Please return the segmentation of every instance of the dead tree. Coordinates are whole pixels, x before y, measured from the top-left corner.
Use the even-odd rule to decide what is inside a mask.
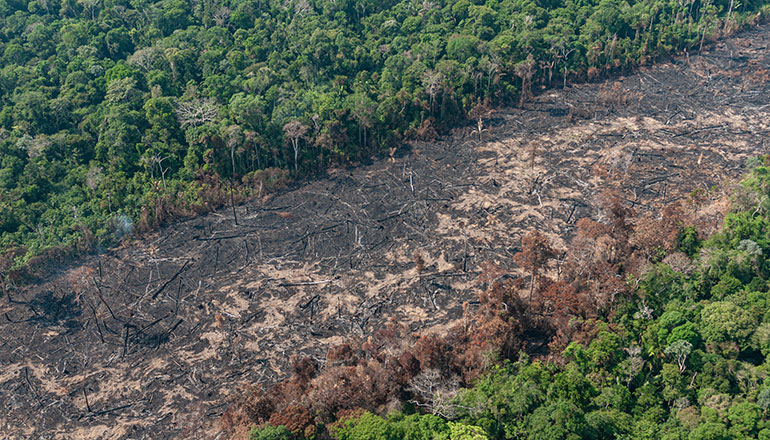
[[[299,141],[304,138],[309,128],[296,119],[293,119],[283,126],[284,133],[291,142],[294,153],[294,158],[295,172],[298,172],[298,161]]]
[[[434,107],[435,99],[439,91],[441,90],[443,82],[443,76],[440,72],[429,70],[423,76],[423,85],[425,89],[429,96],[429,101],[430,113],[432,116]]]
[[[525,61],[523,61],[515,65],[515,74],[522,79],[522,87],[520,97],[520,107],[523,107],[524,103],[532,97],[532,80],[535,70],[535,64],[534,57],[530,54]]]
[[[215,119],[217,115],[218,111],[217,105],[210,99],[195,99],[190,101],[180,102],[177,105],[176,111],[179,122],[182,128],[195,127],[202,125]]]
[[[530,283],[529,302],[531,306],[537,276],[546,266],[549,261],[554,258],[557,254],[550,244],[547,238],[536,230],[532,230],[522,238],[522,250],[514,256],[514,262],[527,269],[530,274]]]
[[[419,406],[428,408],[433,414],[448,418],[454,417],[459,406],[454,401],[459,388],[459,381],[457,377],[445,377],[436,369],[427,369],[417,375],[410,380],[408,389],[415,395],[416,399],[411,402]]]
[[[153,47],[139,49],[129,56],[127,60],[129,64],[136,67],[140,67],[146,74],[151,70],[154,63],[159,56],[158,50]]]
[[[476,119],[476,128],[472,129],[472,133],[477,133],[479,137],[479,142],[483,141],[482,135],[484,131],[488,130],[484,127],[484,123],[483,119],[489,115],[490,111],[486,101],[482,102],[480,99],[479,101],[470,112],[470,117]]]

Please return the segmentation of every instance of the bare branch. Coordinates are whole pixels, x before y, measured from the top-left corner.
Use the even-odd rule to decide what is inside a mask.
[[[218,113],[218,106],[213,100],[206,98],[199,98],[191,101],[179,102],[176,109],[177,116],[180,124],[183,128],[190,127],[196,127],[202,125],[215,119]]]
[[[411,379],[409,390],[413,392],[416,398],[414,402],[416,405],[428,408],[435,415],[451,419],[459,406],[453,403],[459,389],[459,380],[455,377],[444,377],[437,369],[429,369],[423,371],[419,374]]]

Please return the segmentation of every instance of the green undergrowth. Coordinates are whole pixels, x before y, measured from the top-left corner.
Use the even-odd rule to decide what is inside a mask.
[[[679,235],[679,258],[651,265],[636,277],[627,275],[632,294],[605,318],[598,317],[581,323],[591,334],[567,345],[558,362],[532,360],[523,353],[516,362],[499,362],[469,388],[460,390],[451,401],[440,406],[438,416],[408,404],[384,417],[363,411],[342,417],[327,429],[318,431],[342,440],[429,439],[662,439],[673,440],[770,439],[770,291],[768,287],[770,243],[770,169],[760,165],[746,177],[733,199],[733,209],[726,217],[721,231],[704,240],[695,240],[686,232]],[[273,427],[259,427],[252,431],[252,439],[281,438],[265,436]],[[315,432],[296,433],[294,438],[321,438]],[[692,259],[680,256],[685,249]]]

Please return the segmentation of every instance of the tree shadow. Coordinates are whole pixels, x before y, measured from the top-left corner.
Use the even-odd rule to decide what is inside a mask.
[[[82,313],[82,307],[78,303],[74,292],[62,294],[58,297],[54,291],[47,291],[38,295],[27,303],[34,315],[28,321],[33,322],[41,327],[60,325],[68,329],[77,329],[83,326],[77,319]]]

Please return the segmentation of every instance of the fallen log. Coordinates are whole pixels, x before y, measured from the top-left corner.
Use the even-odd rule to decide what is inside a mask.
[[[187,266],[189,264],[189,260],[187,260],[183,265],[172,277],[156,290],[156,292],[152,295],[151,299],[153,300],[172,282],[176,279]]]

